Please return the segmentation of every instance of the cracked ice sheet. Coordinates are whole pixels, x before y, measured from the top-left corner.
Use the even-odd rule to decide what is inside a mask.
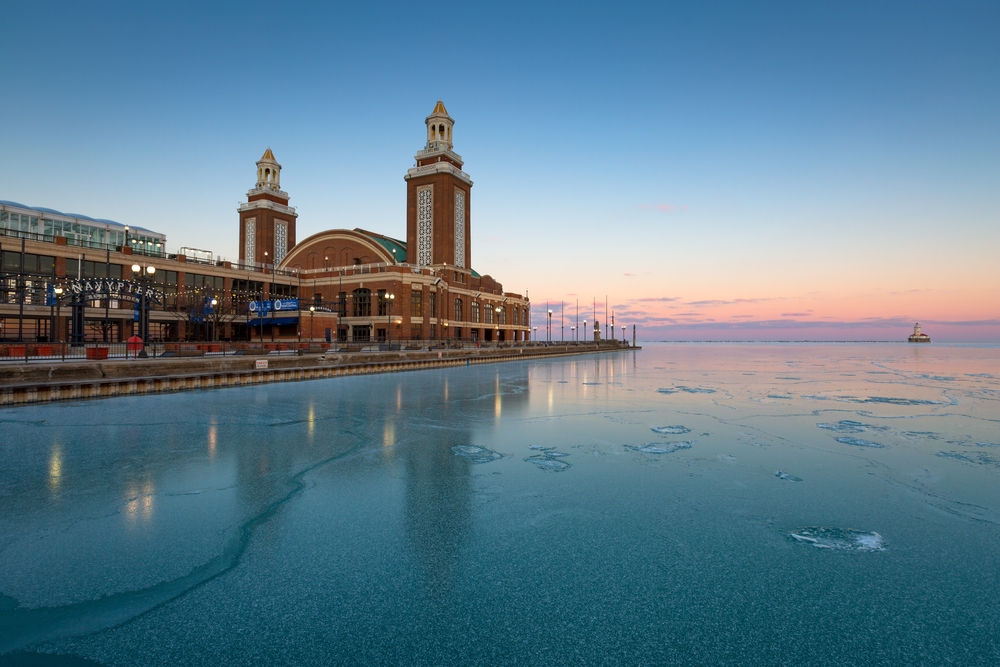
[[[1000,375],[994,354],[959,349],[958,360],[924,348],[918,360],[906,346],[665,346],[634,353],[289,384],[237,390],[216,409],[215,453],[183,423],[209,423],[202,406],[220,391],[173,395],[191,402],[146,402],[177,419],[86,442],[83,454],[139,450],[136,455],[89,467],[74,460],[41,457],[16,477],[3,476],[4,502],[36,484],[35,502],[47,506],[48,522],[22,521],[37,514],[28,500],[4,520],[4,537],[48,539],[61,518],[64,530],[126,497],[110,468],[120,460],[123,475],[170,490],[176,519],[145,523],[152,565],[120,553],[87,552],[76,570],[91,568],[97,581],[109,562],[132,567],[139,587],[185,569],[157,560],[159,548],[194,567],[223,553],[242,526],[247,540],[225,567],[144,615],[132,599],[112,600],[133,621],[87,635],[69,632],[39,648],[75,653],[116,665],[217,664],[461,664],[605,662],[729,662],[738,653],[747,664],[850,662],[862,655],[871,664],[942,662],[963,655],[992,656],[991,631],[970,633],[963,628],[998,626],[997,604],[984,582],[997,536],[996,468],[938,455],[939,451],[985,451],[976,442],[996,442],[995,404],[983,399],[983,377],[964,379],[966,372]],[[844,562],[834,550],[800,548],[787,537],[804,526],[881,535],[886,549]],[[667,424],[690,428],[698,445],[679,454],[648,457],[628,448],[650,443],[650,429]],[[816,424],[843,420],[871,425],[884,450],[844,446]],[[60,415],[46,407],[4,412],[3,433],[27,434],[32,420],[58,426]],[[548,447],[573,467],[553,476],[524,460]],[[67,507],[46,495],[51,476],[71,480],[83,489]],[[910,398],[934,403],[835,403],[802,398],[807,395]],[[762,403],[778,376],[797,378],[792,400]],[[67,576],[68,599],[93,601],[91,589]],[[713,387],[716,393],[659,394],[656,389],[669,386]],[[455,454],[482,447],[501,456],[481,463]],[[201,501],[204,486],[233,494],[228,503]],[[202,535],[211,545],[186,555],[187,535]],[[44,578],[23,555],[5,565]],[[106,400],[84,404],[113,412],[136,405]],[[820,630],[807,646],[799,640],[802,622]],[[806,481],[791,485],[774,474],[786,470]],[[945,384],[916,377],[920,374],[958,378]],[[766,619],[769,641],[761,645],[757,629]],[[132,579],[120,578],[116,586],[128,594]],[[874,585],[886,595],[858,594]],[[162,444],[172,427],[181,435]]]

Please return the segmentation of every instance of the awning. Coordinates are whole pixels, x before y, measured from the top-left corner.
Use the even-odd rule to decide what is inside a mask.
[[[297,324],[299,319],[296,315],[292,317],[258,318],[249,320],[248,326],[252,327],[269,326],[275,326]]]

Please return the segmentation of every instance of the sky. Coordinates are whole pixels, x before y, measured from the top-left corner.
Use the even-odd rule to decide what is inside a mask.
[[[298,213],[298,239],[329,228],[363,228],[405,239],[405,174],[425,140],[424,119],[441,98],[455,120],[454,145],[472,179],[472,268],[531,298],[536,319],[549,306],[567,318],[555,336],[570,336],[579,300],[581,321],[610,310],[642,340],[902,340],[918,320],[935,341],[1000,341],[1000,2],[401,3],[51,3],[6,3],[0,28],[6,44],[0,67],[0,198],[147,227],[167,234],[170,251],[185,245],[237,259],[238,205],[255,182],[255,163],[269,146],[282,165],[282,183]]]

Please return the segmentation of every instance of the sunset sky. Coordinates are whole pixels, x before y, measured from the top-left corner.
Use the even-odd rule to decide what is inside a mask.
[[[238,204],[255,181],[255,162],[269,146],[283,166],[282,183],[298,210],[298,239],[331,227],[361,227],[405,239],[405,173],[425,140],[424,120],[440,97],[455,120],[455,146],[472,178],[473,269],[498,277],[507,290],[530,294],[537,325],[548,302],[591,321],[593,299],[614,309],[617,323],[636,324],[642,340],[904,340],[917,319],[935,340],[1000,342],[1000,2],[583,3],[232,3],[51,3],[42,1],[5,6],[0,115],[0,198],[144,226],[166,233],[170,250],[186,245],[237,258]]]

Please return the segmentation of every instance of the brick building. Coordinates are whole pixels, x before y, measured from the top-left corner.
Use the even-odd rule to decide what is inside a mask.
[[[156,297],[147,315],[149,340],[333,339],[350,342],[423,340],[518,341],[530,339],[530,304],[524,296],[504,291],[500,282],[471,268],[471,180],[452,144],[453,120],[440,100],[426,120],[427,141],[407,175],[406,241],[363,229],[323,231],[296,244],[297,213],[280,184],[280,166],[269,147],[257,164],[256,183],[239,209],[239,261],[225,261],[209,252],[183,248],[177,254],[166,253],[166,236],[150,230],[11,202],[0,202],[0,341],[102,341],[120,341],[140,331],[137,293],[148,288]],[[73,305],[81,320],[71,327],[67,310]]]

